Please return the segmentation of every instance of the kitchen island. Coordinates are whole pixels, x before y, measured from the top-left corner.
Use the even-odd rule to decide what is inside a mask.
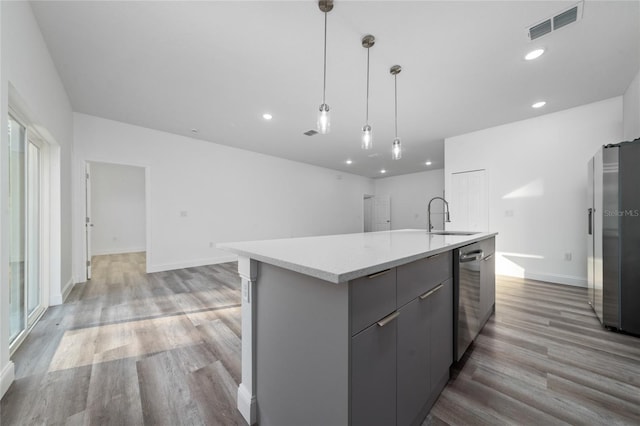
[[[405,425],[420,423],[448,381],[449,368],[453,361],[455,296],[454,274],[457,249],[475,242],[492,241],[496,233],[478,233],[470,235],[442,235],[421,230],[398,230],[380,232],[219,244],[218,247],[236,253],[242,284],[242,382],[238,389],[238,408],[248,423],[266,425]]]

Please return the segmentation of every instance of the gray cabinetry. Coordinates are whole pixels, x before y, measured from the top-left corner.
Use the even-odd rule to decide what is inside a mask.
[[[351,376],[352,380],[351,403],[351,425],[355,426],[386,425],[395,425],[396,413],[396,354],[397,320],[392,319],[388,323],[381,325],[375,323],[352,338],[351,353]]]
[[[450,366],[453,360],[453,310],[452,279],[450,278],[430,289],[404,306],[399,310],[397,348],[397,425],[411,425],[421,421],[435,401],[448,379]]]
[[[351,334],[354,335],[390,313],[396,310],[396,269],[393,268],[350,281]]]
[[[396,312],[396,269],[394,268],[351,281],[349,289],[350,294],[351,342],[351,425],[394,425],[396,416],[396,358],[397,322],[398,312]]]
[[[400,307],[427,291],[446,280],[452,276],[452,253],[449,251],[410,263],[397,268],[397,305]]]
[[[481,247],[483,251],[483,258],[480,265],[480,296],[479,311],[480,327],[482,327],[493,313],[495,309],[495,239],[491,238],[481,242]]]
[[[449,368],[453,361],[453,319],[452,252],[447,252],[350,282],[351,335],[351,425],[411,425],[421,421],[437,398],[449,376]]]
[[[445,385],[449,377],[449,369],[453,361],[453,281],[450,277],[448,280],[442,283],[442,287],[433,293],[428,299],[429,318],[430,330],[430,342],[431,342],[429,354],[430,370],[430,395],[437,397]],[[435,402],[435,398],[429,406],[429,407]]]
[[[396,425],[410,425],[415,417],[420,413],[429,396],[430,382],[429,356],[430,352],[428,301],[417,298],[399,309],[397,348],[398,352],[397,363],[397,421]]]

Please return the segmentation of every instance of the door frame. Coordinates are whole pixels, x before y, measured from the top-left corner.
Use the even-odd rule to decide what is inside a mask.
[[[81,193],[83,199],[78,202],[82,211],[78,225],[82,226],[81,237],[81,247],[85,247],[80,256],[81,266],[87,265],[89,249],[86,230],[87,218],[87,203],[91,201],[87,199],[87,183],[91,180],[86,178],[87,169],[90,168],[90,163],[101,163],[115,165],[136,167],[143,168],[145,172],[145,242],[146,272],[149,273],[149,268],[152,263],[151,226],[151,167],[147,164],[128,162],[114,161],[109,159],[93,158],[86,158],[80,162],[80,172],[82,177],[83,187]],[[83,266],[82,270],[78,269],[81,282],[87,281],[87,277],[88,268]],[[91,219],[89,216],[89,222],[91,223]]]
[[[38,307],[29,315],[27,303],[27,296],[28,286],[25,282],[25,292],[24,309],[25,323],[24,328],[9,345],[9,351],[10,357],[17,350],[46,310],[51,305],[50,296],[52,284],[57,281],[53,275],[53,271],[59,271],[60,255],[60,248],[55,246],[55,236],[59,235],[60,229],[59,214],[55,214],[54,202],[59,199],[59,190],[54,193],[56,181],[50,179],[57,165],[59,171],[59,161],[56,161],[56,156],[59,152],[52,143],[40,133],[28,118],[10,84],[8,115],[25,128],[25,196],[26,198],[27,172],[27,153],[29,144],[32,143],[39,148],[39,221],[39,245],[38,249],[39,263],[38,278],[39,282],[40,302]],[[27,273],[28,261],[26,254],[28,243],[27,227],[25,225],[25,277]],[[27,199],[25,199],[25,216],[27,211]]]
[[[92,238],[92,229],[93,225],[92,220],[91,201],[92,203],[91,194],[92,189],[90,162],[86,162],[85,165],[85,241],[86,263],[85,261],[86,269],[86,279],[91,280],[92,262],[92,252],[91,248]]]
[[[445,222],[445,229],[452,230],[476,231],[487,232],[489,229],[490,224],[489,199],[489,170],[486,168],[477,168],[475,169],[463,170],[451,172],[448,178],[449,182],[449,188],[448,188],[450,195],[448,201],[452,219],[450,223]],[[455,212],[458,207],[456,204],[456,197],[454,194],[454,185],[453,180],[455,175],[461,175],[482,172],[483,176],[482,185],[482,192],[480,195],[485,205],[483,211],[484,216],[483,218],[482,229],[459,229],[460,224],[456,224]]]

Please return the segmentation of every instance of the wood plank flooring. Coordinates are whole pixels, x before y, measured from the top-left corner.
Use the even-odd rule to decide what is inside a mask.
[[[94,257],[94,280],[77,285],[66,304],[50,308],[14,356],[17,378],[0,403],[0,424],[4,426],[42,424],[57,425],[246,425],[236,409],[236,393],[240,375],[240,294],[235,262],[145,275],[144,254],[131,254]],[[586,289],[501,277],[497,281],[496,311],[461,362],[453,370],[453,377],[422,425],[640,425],[640,338],[604,331],[586,302]]]
[[[66,304],[50,308],[13,357],[16,367],[16,380],[0,402],[0,425],[247,425],[236,409],[236,395],[240,374],[240,284],[235,263],[184,269],[146,275],[144,253],[93,257],[93,280],[75,286]]]
[[[640,425],[640,338],[611,332],[602,328],[587,302],[586,289],[527,280],[498,277],[496,293],[496,311],[463,359],[453,370],[453,376],[423,424],[480,425]]]

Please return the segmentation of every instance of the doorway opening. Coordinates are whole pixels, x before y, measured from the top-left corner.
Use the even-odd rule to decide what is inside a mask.
[[[86,265],[87,279],[91,280],[95,267],[103,263],[121,262],[126,263],[135,262],[137,266],[146,270],[147,225],[146,212],[146,167],[100,162],[86,162],[86,216],[85,220],[86,238]]]
[[[363,197],[363,215],[364,221],[363,228],[364,232],[387,231],[391,229],[391,202],[389,196],[372,195],[366,194]]]

